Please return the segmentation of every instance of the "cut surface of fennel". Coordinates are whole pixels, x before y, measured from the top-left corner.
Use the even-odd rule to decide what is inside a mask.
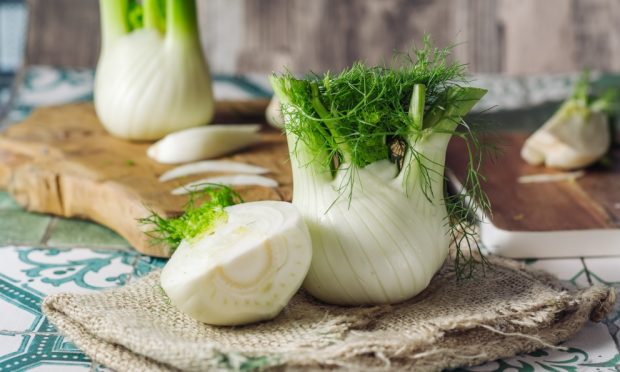
[[[300,287],[311,263],[312,251],[308,230],[295,206],[287,202],[271,201],[261,201],[239,204],[225,208],[227,220],[203,235],[182,242],[164,268],[161,275],[161,286],[176,307],[196,320],[213,325],[240,325],[273,318],[280,312]]]

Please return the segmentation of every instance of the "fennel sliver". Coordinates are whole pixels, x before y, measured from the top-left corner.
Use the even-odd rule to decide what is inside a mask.
[[[483,187],[492,205],[492,213],[483,217],[485,222],[480,225],[481,240],[485,247],[495,254],[516,258],[535,258],[620,255],[620,149],[613,149],[611,155],[613,166],[609,168],[601,167],[587,168],[577,177],[566,177],[565,172],[529,165],[521,159],[519,151],[526,138],[526,133],[507,133],[493,136],[493,140],[502,145],[502,151],[495,160],[489,159],[483,163],[481,169],[488,177]],[[463,149],[463,143],[455,141],[449,146],[447,164],[452,171],[452,183],[457,190],[465,175],[464,165],[459,155]],[[519,182],[524,179],[541,179],[544,174],[549,182]]]

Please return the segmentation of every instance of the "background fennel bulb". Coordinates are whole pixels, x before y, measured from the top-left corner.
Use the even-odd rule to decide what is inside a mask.
[[[104,127],[113,135],[132,140],[149,140],[158,139],[171,132],[208,123],[213,116],[214,106],[210,74],[200,45],[195,0],[143,0],[143,11],[143,24],[134,20],[135,8],[130,11],[128,0],[100,0],[102,28],[102,47],[95,78],[94,98],[97,114]]]
[[[548,121],[527,139],[521,151],[521,157],[531,165],[543,165],[554,168],[568,170],[585,167],[594,163],[606,154],[612,142],[612,131],[610,130],[608,114],[612,109],[613,102],[616,97],[616,91],[611,90],[601,97],[593,100],[588,97],[589,85],[589,75],[585,72],[576,86],[573,95],[567,99]]]
[[[444,164],[447,145],[453,134],[474,138],[469,131],[456,132],[463,117],[487,91],[462,86],[462,66],[445,62],[449,50],[434,49],[426,38],[424,48],[416,51],[412,60],[405,59],[402,65],[391,69],[381,67],[369,68],[359,63],[337,75],[312,76],[300,81],[290,74],[272,77],[272,84],[282,103],[292,162],[294,185],[293,203],[301,210],[312,236],[313,258],[304,286],[311,294],[328,303],[350,305],[392,303],[409,299],[424,289],[445,260],[451,240],[467,238],[467,207],[460,197],[453,199],[444,197]],[[470,162],[470,191],[482,197],[476,166],[472,158]],[[456,240],[457,246],[464,241]]]
[[[172,302],[178,309],[195,319],[212,325],[240,325],[273,318],[283,309],[302,284],[311,262],[312,249],[308,230],[297,208],[290,203],[279,201],[264,201],[234,204],[242,201],[231,188],[210,186],[206,191],[210,200],[198,206],[192,202],[187,206],[185,214],[175,219],[163,219],[156,214],[143,221],[156,225],[153,233],[177,248],[161,273],[161,286]]]

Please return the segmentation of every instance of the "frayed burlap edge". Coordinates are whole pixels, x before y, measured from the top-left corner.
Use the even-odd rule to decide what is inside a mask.
[[[308,368],[337,367],[349,370],[359,370],[361,364],[366,371],[398,371],[402,370],[435,371],[452,368],[474,366],[498,359],[510,357],[548,347],[555,348],[562,342],[567,340],[581,329],[587,321],[601,322],[613,309],[616,299],[614,288],[596,286],[569,292],[556,277],[544,271],[529,268],[518,261],[496,257],[487,257],[491,264],[511,269],[562,292],[558,302],[546,304],[537,309],[521,310],[512,309],[491,320],[482,318],[456,324],[445,324],[428,329],[428,333],[420,338],[408,340],[404,338],[390,347],[383,344],[379,352],[376,345],[367,346],[369,340],[362,338],[356,342],[354,337],[348,337],[346,344],[322,349],[311,355],[301,353],[287,356],[286,362],[288,366]],[[371,325],[374,318],[390,310],[390,306],[373,307],[373,314],[358,321]],[[483,349],[480,343],[472,342],[466,340],[484,340]],[[546,322],[550,324],[546,327],[539,327]],[[555,318],[551,321],[547,319],[549,315]],[[363,329],[363,325],[358,324],[359,329]],[[428,289],[432,290],[432,282]]]
[[[370,342],[366,336],[348,337],[346,343],[333,345],[319,350],[295,353],[269,361],[266,365],[289,369],[310,369],[329,368],[358,369],[363,365],[365,370],[399,370],[406,368],[429,371],[477,365],[492,360],[509,357],[547,347],[552,347],[571,337],[589,320],[600,321],[611,311],[615,302],[614,289],[602,287],[591,287],[586,289],[563,293],[555,303],[546,304],[540,311],[545,314],[555,314],[552,321],[546,320],[548,327],[540,327],[540,321],[528,324],[528,319],[534,320],[541,316],[537,312],[514,314],[507,314],[505,319],[497,318],[492,322],[482,319],[475,319],[457,324],[443,325],[443,329],[429,329],[428,338],[400,339],[392,345],[381,343],[380,334],[374,335],[378,342]],[[52,323],[79,348],[93,360],[114,369],[126,371],[160,370],[164,371],[175,370],[174,366],[167,365],[133,352],[126,347],[105,341],[90,333],[80,324],[72,319],[62,310],[75,294],[61,294],[46,297],[42,305],[42,310]],[[549,274],[539,271],[528,269],[518,262],[499,258],[489,258],[492,264],[518,271],[555,289],[562,289],[561,283]],[[390,310],[390,306],[369,308],[353,328],[359,330],[372,323],[372,319]],[[525,319],[523,327],[515,326],[513,320]],[[215,361],[209,368],[223,367]],[[474,340],[485,340],[483,348]],[[239,358],[231,354],[231,358]]]

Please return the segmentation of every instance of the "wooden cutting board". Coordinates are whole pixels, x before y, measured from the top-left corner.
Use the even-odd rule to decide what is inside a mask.
[[[108,135],[97,119],[92,104],[87,103],[37,109],[26,121],[9,128],[0,135],[0,189],[6,189],[25,209],[67,217],[74,217],[90,219],[109,227],[121,235],[137,250],[148,255],[165,257],[170,255],[169,247],[154,244],[143,232],[149,228],[138,224],[137,219],[148,216],[151,209],[165,216],[179,215],[188,196],[172,196],[170,190],[206,176],[205,174],[179,179],[164,183],[159,182],[158,177],[173,167],[156,163],[145,155],[150,143],[125,141]],[[279,132],[265,128],[262,143],[225,159],[260,165],[273,171],[269,176],[277,180],[280,185],[277,189],[258,187],[241,187],[237,189],[246,201],[261,200],[291,200],[292,182],[285,137]],[[265,102],[229,103],[218,103],[216,110],[218,122],[234,120],[241,113],[264,113]]]
[[[487,140],[497,145],[500,151],[494,158],[487,157],[482,166],[482,172],[486,177],[483,187],[491,202],[492,214],[484,217],[486,221],[480,227],[482,243],[493,253],[510,257],[564,257],[620,255],[620,148],[614,148],[611,154],[611,167],[594,166],[585,170],[585,175],[579,178],[553,182],[527,183],[520,182],[520,177],[528,175],[555,175],[564,173],[539,166],[531,166],[521,159],[520,150],[527,136],[523,134],[498,134]],[[454,140],[449,149],[447,164],[454,174],[453,183],[462,183],[465,174],[466,154],[464,144]]]

